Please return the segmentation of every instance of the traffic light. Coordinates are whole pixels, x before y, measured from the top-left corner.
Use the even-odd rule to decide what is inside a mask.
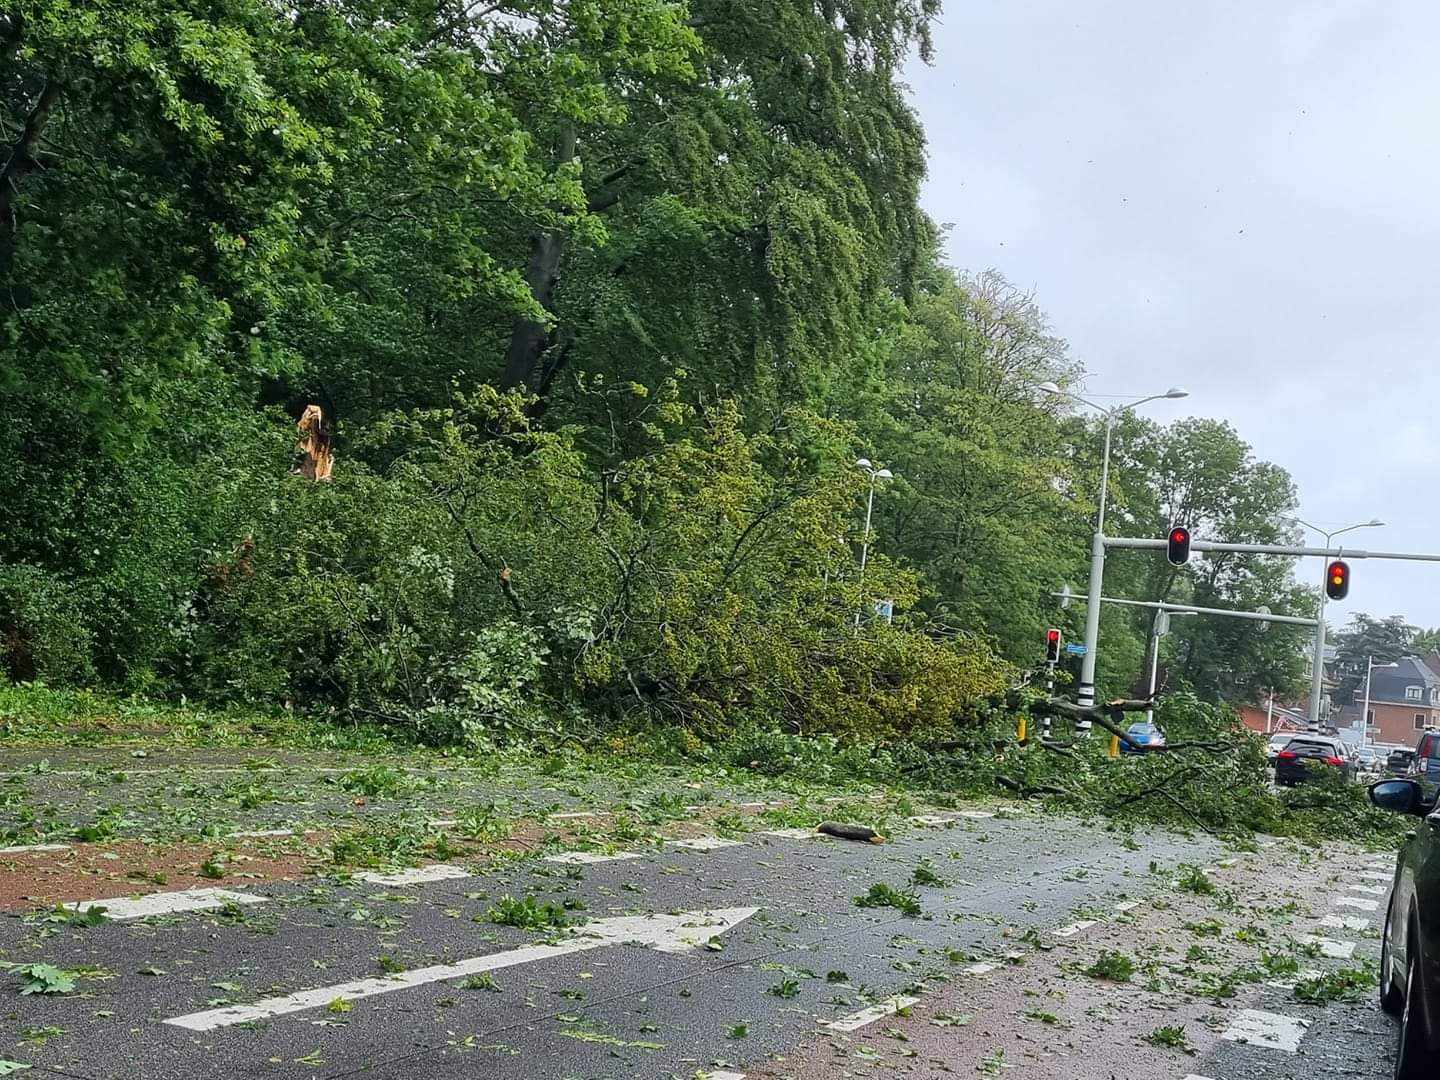
[[[1048,628],[1046,634],[1046,661],[1051,664],[1059,661],[1060,657],[1062,637],[1061,630],[1057,628]]]
[[[1347,563],[1341,560],[1335,560],[1327,566],[1325,589],[1327,597],[1332,600],[1341,600],[1347,596],[1350,584],[1350,571]]]
[[[1169,562],[1175,565],[1184,565],[1189,561],[1191,537],[1190,532],[1185,526],[1174,526],[1170,529],[1167,539],[1167,555]]]

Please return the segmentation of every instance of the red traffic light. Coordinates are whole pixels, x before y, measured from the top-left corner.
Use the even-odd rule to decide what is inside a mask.
[[[1057,628],[1048,628],[1046,634],[1046,662],[1054,662],[1059,661],[1062,636],[1061,630]]]
[[[1344,599],[1348,593],[1350,582],[1350,571],[1347,563],[1341,560],[1335,560],[1328,565],[1326,573],[1325,590],[1328,598],[1334,600]]]
[[[1190,555],[1191,534],[1188,528],[1181,526],[1173,526],[1170,531],[1167,538],[1167,557],[1169,562],[1175,565],[1183,565],[1188,562]]]

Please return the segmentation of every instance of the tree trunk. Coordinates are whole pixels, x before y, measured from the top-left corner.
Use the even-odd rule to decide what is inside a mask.
[[[60,96],[60,84],[51,80],[46,82],[35,105],[32,110],[19,137],[10,149],[10,153],[0,173],[0,278],[8,277],[14,252],[16,223],[15,203],[21,182],[41,165],[34,156],[37,144],[52,111]]]
[[[526,388],[535,394],[543,391],[550,380],[543,371],[541,361],[551,344],[551,334],[545,323],[521,316],[514,321],[501,382],[502,389]],[[553,314],[555,293],[566,237],[562,231],[543,230],[533,234],[525,279],[534,298],[547,313]],[[557,165],[572,161],[576,152],[576,132],[568,126],[561,132],[557,149]]]

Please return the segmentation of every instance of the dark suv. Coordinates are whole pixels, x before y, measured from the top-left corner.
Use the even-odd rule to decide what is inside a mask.
[[[1434,800],[1413,777],[1380,780],[1369,787],[1369,797],[1377,807],[1423,817],[1401,846],[1383,932],[1379,987],[1380,1005],[1401,1020],[1394,1080],[1430,1080],[1440,1074],[1440,924],[1434,916],[1440,908],[1440,817]]]
[[[1353,779],[1355,766],[1344,744],[1338,739],[1321,735],[1296,735],[1277,756],[1275,764],[1277,785],[1292,786],[1310,778],[1313,769],[1324,767],[1337,768],[1346,782]]]

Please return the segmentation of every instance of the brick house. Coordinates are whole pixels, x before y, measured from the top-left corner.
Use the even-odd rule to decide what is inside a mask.
[[[1412,747],[1426,727],[1440,728],[1440,676],[1433,665],[1416,656],[1400,658],[1395,668],[1377,668],[1372,672],[1368,737],[1369,742]],[[1357,733],[1364,696],[1363,680],[1355,695],[1355,700],[1341,711],[1340,727],[1353,726]]]

